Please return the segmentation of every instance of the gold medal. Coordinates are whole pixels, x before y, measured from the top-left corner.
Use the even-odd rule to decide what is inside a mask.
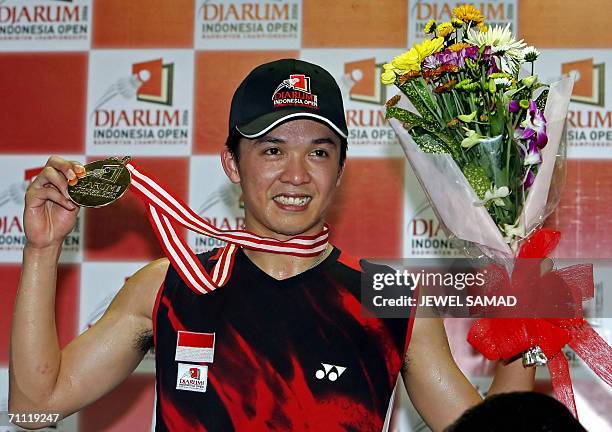
[[[130,159],[130,157],[125,157],[121,159],[114,157],[106,159],[92,162],[85,165],[86,175],[78,179],[78,182],[72,186],[68,186],[68,193],[72,201],[79,206],[95,208],[109,205],[120,198],[126,191],[129,187],[131,180],[131,176],[129,170],[124,166]]]

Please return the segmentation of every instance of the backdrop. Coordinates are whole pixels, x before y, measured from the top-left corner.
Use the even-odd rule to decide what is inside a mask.
[[[155,174],[202,215],[221,228],[239,228],[243,215],[240,190],[230,184],[220,168],[219,153],[224,143],[230,99],[235,88],[247,72],[260,63],[292,56],[323,65],[336,77],[344,93],[350,137],[346,173],[330,218],[334,243],[354,256],[372,258],[451,256],[458,254],[446,240],[379,107],[392,93],[378,82],[381,65],[422,37],[422,28],[429,19],[445,20],[458,2],[423,0],[277,0],[255,1],[227,0],[0,0],[0,293],[0,411],[7,410],[8,354],[11,315],[18,281],[24,236],[22,223],[23,191],[52,153],[82,162],[110,155],[131,155],[139,165]],[[543,52],[535,70],[546,83],[570,72],[577,79],[569,116],[567,179],[560,206],[547,224],[564,232],[557,257],[597,259],[612,258],[612,237],[607,230],[612,213],[612,115],[611,108],[612,16],[609,0],[560,1],[556,0],[493,0],[475,2],[492,25],[510,23],[513,31]],[[149,226],[141,203],[130,195],[108,208],[81,212],[76,230],[66,238],[59,274],[57,324],[62,346],[98,320],[117,290],[134,271],[162,253]],[[58,431],[149,431],[154,423],[154,367],[150,353],[132,376],[104,398],[61,423]],[[595,381],[572,352],[566,353],[572,365],[579,413],[589,430],[611,429],[610,391]],[[480,389],[488,387],[490,368],[464,341],[469,322],[449,319],[446,323],[454,352],[463,370]],[[391,429],[404,431],[425,429],[400,385]],[[606,300],[603,292],[612,275],[612,267],[602,266],[597,273],[597,308]],[[193,250],[202,251],[220,245],[216,241],[188,236]],[[610,342],[609,320],[593,319],[596,329]],[[538,389],[549,391],[547,371],[539,371]],[[148,78],[139,88],[135,77]]]

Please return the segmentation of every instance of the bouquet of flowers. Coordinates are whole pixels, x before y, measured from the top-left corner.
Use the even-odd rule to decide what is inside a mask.
[[[557,203],[560,184],[552,184],[556,162],[562,162],[564,128],[573,82],[569,77],[548,85],[541,83],[533,73],[533,65],[539,55],[538,50],[514,38],[508,26],[488,28],[480,11],[471,5],[455,7],[452,20],[437,24],[431,19],[423,30],[432,36],[385,64],[381,79],[384,84],[397,86],[401,92],[386,103],[386,114],[440,222],[448,234],[475,246],[490,258],[510,265],[492,267],[490,284],[497,292],[518,290],[533,295],[525,312],[564,296],[570,312],[562,316],[514,315],[507,318],[482,318],[474,322],[467,340],[489,360],[508,359],[523,353],[524,364],[548,364],[556,396],[576,414],[567,361],[561,350],[568,343],[602,380],[612,386],[612,350],[582,317],[582,301],[593,296],[592,265],[575,266],[549,272],[543,279],[532,278],[535,269],[539,278],[539,260],[547,256],[558,243],[560,233],[540,227]],[[537,258],[537,269],[533,265],[522,258]]]
[[[561,140],[573,81],[568,78],[549,86],[541,83],[533,73],[533,64],[540,54],[537,50],[514,38],[508,26],[488,29],[481,12],[469,4],[454,8],[454,19],[438,24],[431,19],[425,27],[425,33],[433,35],[383,66],[382,82],[388,85],[394,84],[403,92],[387,101],[386,115],[395,130],[420,182],[433,203],[441,223],[456,237],[474,243],[486,254],[492,257],[511,258],[517,253],[520,241],[540,225],[552,208],[546,206],[555,161]],[[520,77],[521,66],[531,65],[531,75]]]

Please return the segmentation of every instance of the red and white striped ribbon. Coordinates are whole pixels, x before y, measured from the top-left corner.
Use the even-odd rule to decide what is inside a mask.
[[[167,256],[186,284],[197,293],[204,294],[224,285],[231,275],[235,254],[240,246],[254,250],[286,254],[303,257],[310,257],[318,255],[326,249],[329,235],[329,228],[326,224],[320,233],[310,236],[297,236],[285,241],[262,237],[245,230],[223,230],[215,227],[197,214],[179,198],[170,193],[162,183],[130,162],[125,165],[130,172],[132,190],[145,202],[150,222]],[[176,224],[203,235],[227,242],[220,255],[211,275],[206,271],[187,243],[176,231]]]

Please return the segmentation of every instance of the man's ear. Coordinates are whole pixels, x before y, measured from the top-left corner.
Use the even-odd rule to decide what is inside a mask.
[[[240,183],[241,180],[238,168],[238,164],[233,155],[226,147],[220,154],[221,158],[221,162],[224,170],[229,179],[234,183]]]
[[[341,182],[341,179],[344,172],[344,170],[346,166],[347,160],[345,159],[342,165],[342,166],[339,167],[337,177],[336,183],[336,187],[340,186]]]

